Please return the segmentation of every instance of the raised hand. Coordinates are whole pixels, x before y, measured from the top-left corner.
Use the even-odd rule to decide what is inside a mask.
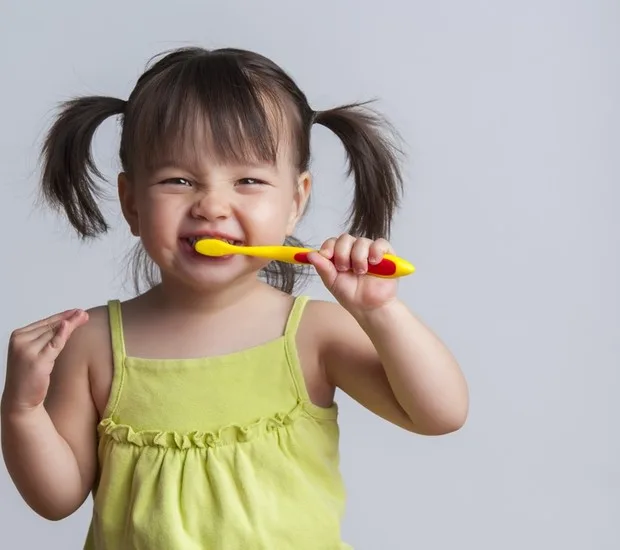
[[[3,411],[20,412],[27,412],[42,406],[48,391],[51,375],[55,361],[75,329],[87,322],[88,314],[82,310],[68,310],[15,330],[9,340],[5,389],[2,398]]]
[[[356,238],[346,233],[336,238],[331,238],[325,241],[318,252],[311,253],[308,257],[327,288],[334,296],[338,302],[352,314],[368,312],[395,300],[398,284],[396,279],[379,278],[367,275],[368,265],[379,263],[385,254],[394,254],[389,242],[384,239],[373,240],[365,238]]]

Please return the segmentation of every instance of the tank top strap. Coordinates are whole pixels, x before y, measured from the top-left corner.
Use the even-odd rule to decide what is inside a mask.
[[[110,300],[107,302],[108,310],[109,324],[113,361],[113,376],[108,403],[102,417],[107,418],[113,415],[116,409],[120,397],[124,379],[125,369],[125,360],[126,354],[123,327],[121,305],[120,300]]]
[[[303,295],[295,297],[292,307],[289,313],[285,328],[284,335],[287,340],[295,337],[300,324],[304,309],[309,300],[309,296]]]
[[[286,354],[291,376],[295,387],[298,399],[302,402],[309,404],[310,400],[299,358],[296,339],[303,312],[310,298],[304,294],[296,297],[288,317],[284,334],[284,341]]]

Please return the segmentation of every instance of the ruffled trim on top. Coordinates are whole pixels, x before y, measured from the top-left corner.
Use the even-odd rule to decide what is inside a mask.
[[[106,437],[116,442],[135,445],[141,447],[149,446],[185,450],[192,448],[206,449],[235,443],[248,441],[284,428],[290,425],[305,412],[303,403],[299,403],[294,409],[287,413],[278,413],[271,417],[261,419],[247,426],[231,425],[226,426],[215,432],[205,432],[197,431],[182,433],[173,431],[143,430],[136,431],[131,426],[124,424],[118,424],[110,418],[105,418],[99,423],[98,430],[101,438]]]

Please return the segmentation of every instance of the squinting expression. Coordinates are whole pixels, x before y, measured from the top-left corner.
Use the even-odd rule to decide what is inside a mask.
[[[211,259],[200,255],[193,250],[192,241],[201,236],[210,236],[245,245],[282,244],[286,236],[291,234],[303,210],[309,189],[309,178],[306,173],[300,176],[290,161],[279,159],[276,165],[264,164],[237,166],[201,162],[195,166],[164,166],[134,182],[125,182],[126,192],[120,191],[123,209],[134,235],[139,235],[146,251],[161,270],[163,278],[169,277],[183,281],[191,286],[217,285],[254,273],[265,265],[265,261],[242,256]]]

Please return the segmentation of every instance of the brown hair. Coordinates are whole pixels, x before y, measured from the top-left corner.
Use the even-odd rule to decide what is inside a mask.
[[[332,130],[342,141],[348,158],[348,173],[355,180],[354,198],[347,220],[350,234],[372,238],[389,237],[391,221],[402,192],[402,182],[393,130],[382,117],[368,107],[367,103],[356,103],[316,112],[310,107],[305,95],[288,75],[272,61],[254,52],[229,48],[210,51],[200,48],[183,48],[165,54],[141,76],[127,101],[103,96],[81,97],[64,103],[44,142],[42,150],[42,197],[53,207],[64,210],[69,221],[81,238],[92,238],[106,232],[109,227],[97,203],[102,191],[96,180],[103,179],[92,158],[91,141],[98,126],[107,118],[116,115],[123,117],[119,156],[123,170],[130,175],[170,158],[190,154],[198,120],[211,137],[215,153],[223,161],[253,159],[274,162],[283,132],[287,132],[296,153],[295,162],[300,173],[307,170],[310,162],[310,134],[313,123],[320,124]],[[272,261],[263,272],[269,284],[291,294],[303,267]],[[137,292],[141,278],[151,285],[156,283],[158,270],[139,246],[133,273]],[[290,238],[286,244],[302,245],[297,239]]]

